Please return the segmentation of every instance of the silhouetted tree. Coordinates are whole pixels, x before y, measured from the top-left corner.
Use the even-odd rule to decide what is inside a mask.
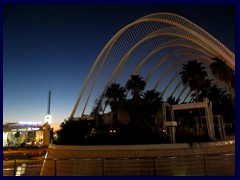
[[[235,87],[235,72],[222,61],[221,59],[217,58],[211,58],[216,62],[213,62],[210,66],[210,70],[211,68],[212,73],[215,77],[221,81],[225,82],[228,85],[230,94],[231,96],[233,107],[235,107],[233,91],[232,93],[232,87]]]
[[[179,104],[180,100],[181,99],[176,99],[175,97],[171,96],[167,98],[167,102],[172,105],[177,104]]]
[[[57,133],[57,140],[55,140],[55,143],[60,144],[70,145],[74,145],[85,144],[87,135],[90,134],[91,130],[91,127],[88,125],[87,120],[69,120],[62,122],[60,126],[60,130]]]
[[[190,60],[187,64],[183,64],[183,67],[181,72],[180,73],[182,80],[185,86],[189,86],[191,90],[194,90],[196,97],[196,101],[199,102],[199,98],[198,98],[200,90],[201,90],[204,84],[207,74],[205,70],[205,66],[204,68],[202,64],[203,63],[197,62],[197,60],[192,60],[191,62]],[[201,129],[202,129],[202,122],[200,116],[200,110],[198,110],[198,118],[200,121],[200,125],[201,127],[199,127],[198,120],[196,120],[197,132],[198,135]]]
[[[133,101],[137,102],[141,99],[140,96],[141,92],[145,89],[146,83],[144,80],[141,79],[143,78],[138,75],[131,75],[131,79],[127,81],[126,85],[126,89],[130,91],[133,96]]]
[[[196,61],[198,60],[192,60],[194,61],[190,61],[186,64],[183,64],[183,67],[181,72],[180,73],[182,80],[185,86],[189,86],[191,90],[194,90],[195,92],[197,102],[199,102],[198,98],[200,90],[201,90],[204,84],[205,80],[207,76],[207,74],[205,70],[205,67],[202,66],[202,63],[198,62]]]
[[[109,87],[108,88],[106,92],[105,96],[107,100],[105,101],[105,105],[110,105],[112,111],[115,112],[119,106],[122,106],[126,98],[125,90],[124,88],[119,85],[121,84],[114,83]]]

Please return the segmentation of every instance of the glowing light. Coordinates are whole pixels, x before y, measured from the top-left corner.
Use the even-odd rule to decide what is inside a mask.
[[[44,123],[41,121],[19,121],[19,124],[24,125],[41,125]]]
[[[45,124],[47,121],[49,125],[50,124],[52,123],[51,120],[51,115],[46,115],[45,120]]]
[[[18,166],[17,169],[16,176],[20,176],[25,173],[25,170],[26,164],[22,164],[22,166]]]
[[[6,139],[7,139],[7,137],[8,133],[4,132],[3,133],[3,140]]]
[[[8,133],[7,132],[3,132],[3,148],[6,144],[7,146],[7,139]]]

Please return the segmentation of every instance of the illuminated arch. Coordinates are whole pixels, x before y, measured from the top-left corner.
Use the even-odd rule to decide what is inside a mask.
[[[132,74],[138,74],[142,77],[145,78],[148,83],[146,88],[152,89],[158,87],[163,78],[166,79],[166,75],[173,77],[177,68],[171,68],[170,61],[177,66],[178,70],[181,68],[181,63],[173,62],[171,61],[177,61],[176,55],[180,55],[183,47],[186,54],[190,54],[199,53],[199,55],[196,54],[196,58],[205,64],[211,63],[211,58],[216,57],[220,58],[228,66],[235,71],[235,55],[220,42],[206,31],[187,19],[179,15],[171,13],[158,13],[145,16],[127,25],[117,32],[104,47],[96,59],[85,80],[79,95],[70,116],[70,120],[75,116],[80,116],[85,114],[89,114],[93,106],[94,101],[98,98],[102,98],[107,88],[111,83],[116,82],[122,84],[123,87]],[[162,89],[166,90],[173,80],[173,79],[161,88]],[[165,69],[167,69],[163,75],[159,73]],[[181,85],[176,84],[176,88]],[[182,92],[177,95],[180,97]],[[203,58],[198,56],[206,56]],[[175,89],[173,93],[177,93]]]

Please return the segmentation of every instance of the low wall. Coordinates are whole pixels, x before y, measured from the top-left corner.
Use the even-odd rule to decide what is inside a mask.
[[[235,140],[230,140],[228,141],[213,142],[186,144],[188,143],[176,144],[160,144],[138,145],[119,145],[87,146],[73,146],[53,145],[49,145],[48,150],[41,175],[46,176],[62,175],[64,176],[79,175],[77,176],[86,175],[95,175],[99,176],[106,175],[234,175],[235,167]]]
[[[3,158],[4,160],[19,159],[28,159],[34,157],[41,157],[45,155],[48,148],[46,147],[34,147],[32,148],[16,148],[5,150],[3,152]]]

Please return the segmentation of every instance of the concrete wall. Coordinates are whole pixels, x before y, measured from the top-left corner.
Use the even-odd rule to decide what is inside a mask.
[[[222,141],[220,142],[197,143],[191,144],[172,144],[140,145],[117,145],[111,146],[107,145],[103,146],[70,146],[50,145],[48,149],[48,153],[43,167],[41,176],[52,176],[56,175],[60,176],[70,176],[95,175],[99,176],[106,175],[160,175],[158,176],[165,175],[235,175],[235,141]]]

